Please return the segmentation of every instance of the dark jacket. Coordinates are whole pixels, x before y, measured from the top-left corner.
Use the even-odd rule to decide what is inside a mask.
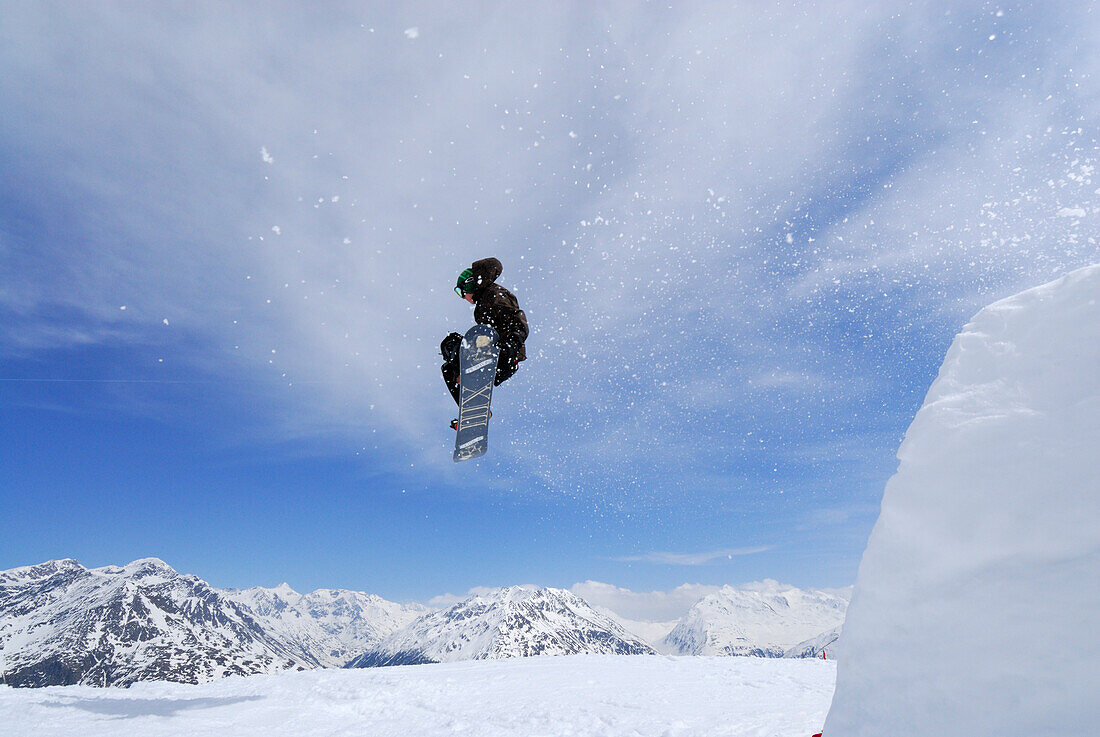
[[[473,263],[471,268],[479,286],[473,294],[475,306],[474,317],[476,323],[493,327],[502,341],[511,343],[517,359],[521,361],[526,359],[524,343],[530,333],[525,313],[519,308],[518,299],[508,290],[494,282],[502,272],[502,264],[497,258],[486,258]]]

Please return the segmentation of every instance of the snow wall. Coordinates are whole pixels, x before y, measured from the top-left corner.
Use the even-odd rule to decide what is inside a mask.
[[[824,731],[825,737],[904,735],[966,736],[1082,735],[1095,733],[1100,719],[1100,268],[1097,264],[982,309],[955,339],[899,450],[900,468],[886,486],[881,512],[862,559],[841,640],[836,689]]]

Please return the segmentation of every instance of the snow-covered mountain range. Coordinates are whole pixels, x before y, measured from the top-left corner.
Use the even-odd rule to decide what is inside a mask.
[[[625,654],[742,655],[816,657],[834,642],[847,605],[846,594],[803,590],[770,582],[723,589],[697,602],[675,626],[650,623],[643,635],[608,610],[599,610],[568,590],[525,586],[507,587],[479,593],[443,610],[391,602],[367,593],[324,589],[301,595],[288,586],[220,591],[193,575],[180,574],[158,558],[146,558],[126,565],[89,569],[69,558],[0,572],[0,682],[15,687],[78,684],[109,686],[159,679],[196,684],[226,676],[329,667],[355,667],[570,654]],[[659,643],[647,640],[671,629]]]
[[[736,588],[727,586],[695,603],[661,644],[668,652],[684,655],[745,655],[781,658],[790,648],[843,624],[850,593],[799,589],[769,580]]]
[[[351,662],[348,667],[361,667],[550,655],[589,654],[654,654],[653,648],[625,631],[613,620],[597,611],[578,596],[561,589],[516,586],[498,589],[471,597],[449,608],[428,614],[387,638],[376,648]]]
[[[37,686],[75,684],[126,686],[138,681],[157,680],[197,683],[228,676],[340,665],[427,610],[422,607],[407,607],[361,593],[323,590],[302,596],[287,587],[224,592],[191,575],[180,574],[159,559],[149,558],[118,566],[88,569],[69,559],[0,572],[0,679],[10,686]]]

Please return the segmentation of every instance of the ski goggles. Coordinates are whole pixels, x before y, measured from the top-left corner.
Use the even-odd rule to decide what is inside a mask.
[[[470,269],[465,269],[459,276],[454,289],[456,294],[461,297],[468,293],[473,293],[473,289],[468,287],[472,287],[474,282],[473,275],[473,271]]]

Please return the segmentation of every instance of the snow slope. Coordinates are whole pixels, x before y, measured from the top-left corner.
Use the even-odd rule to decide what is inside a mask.
[[[560,589],[513,586],[473,596],[447,609],[429,613],[387,638],[376,648],[351,662],[348,667],[368,667],[548,655],[604,654],[654,654],[653,648],[622,630],[618,623],[600,613],[574,594]]]
[[[820,658],[824,657],[831,660],[837,659],[837,647],[842,631],[842,625],[800,643],[785,651],[783,658]]]
[[[232,678],[200,685],[140,683],[127,690],[99,689],[79,686],[26,689],[0,688],[0,724],[5,737],[304,737],[363,735],[371,737],[434,737],[444,735],[539,737],[807,737],[821,728],[836,672],[831,662],[816,660],[772,660],[737,658],[672,658],[657,656],[576,656],[477,661],[404,667],[295,672]]]
[[[1100,593],[1100,266],[1092,266],[982,309],[957,337],[900,448],[898,473],[887,483],[881,511],[862,561],[843,634],[836,692],[824,734],[829,737],[905,734],[970,737],[974,735],[1081,735],[1094,733],[1100,718],[1100,630],[1096,625]]]
[[[805,590],[768,580],[763,582],[737,587],[726,586],[696,603],[661,644],[670,652],[685,655],[748,655],[770,657],[780,657],[793,646],[843,624],[848,601],[844,595],[823,591]]]

